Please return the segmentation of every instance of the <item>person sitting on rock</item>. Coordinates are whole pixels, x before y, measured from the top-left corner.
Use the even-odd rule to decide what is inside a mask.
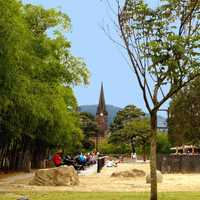
[[[86,157],[81,153],[79,156],[79,161],[81,165],[84,165],[86,162]]]
[[[56,167],[58,167],[62,165],[62,150],[58,150],[54,155],[52,159]]]

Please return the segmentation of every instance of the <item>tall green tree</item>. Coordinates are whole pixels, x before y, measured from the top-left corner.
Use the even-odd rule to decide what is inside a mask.
[[[171,152],[170,147],[171,149],[171,145],[172,146],[170,141],[168,137],[168,136],[169,135],[164,132],[158,132],[157,135],[157,153],[164,154],[170,154]]]
[[[149,143],[149,140],[151,131],[149,121],[149,119],[145,118],[143,119],[139,119],[133,120],[126,124],[122,130],[121,131],[123,140],[127,141],[130,145],[131,144],[133,150],[136,147],[142,147],[143,159],[145,162],[146,160],[146,148]]]
[[[114,120],[110,127],[110,133],[109,142],[115,144],[119,144],[119,145],[123,142],[125,142],[129,144],[132,144],[131,147],[132,147],[132,151],[135,152],[135,146],[133,142],[134,138],[130,139],[126,137],[123,131],[123,128],[129,123],[144,116],[144,114],[140,109],[133,105],[128,105],[123,109],[119,111],[114,119]],[[131,143],[130,142],[131,140]]]
[[[94,137],[95,139],[98,132],[98,126],[94,116],[90,113],[85,112],[81,112],[80,115],[80,128],[81,128],[83,132],[84,138],[82,144],[83,142],[83,147],[88,150],[92,150],[94,147]]]
[[[199,124],[200,116],[200,85],[199,87],[200,80],[198,79],[194,81],[190,83],[190,85],[179,92],[173,99],[170,105],[170,110],[169,108],[170,113],[169,124],[169,137],[171,142],[176,146],[186,144],[199,145],[200,141],[200,128]]]
[[[117,16],[120,36],[123,42],[122,46],[126,49],[127,54],[129,58],[130,64],[134,71],[139,85],[141,89],[144,101],[151,118],[151,156],[150,160],[151,176],[151,200],[157,200],[156,157],[157,112],[163,104],[167,101],[181,89],[194,79],[199,76],[200,66],[199,55],[200,23],[199,19],[200,17],[200,4],[199,0],[190,1],[180,0],[163,0],[159,7],[152,8],[142,0],[124,0],[120,6],[120,1],[118,1],[118,12]]]
[[[144,116],[144,112],[142,112],[142,110],[133,105],[129,105],[127,106],[118,112],[117,112],[116,116],[113,121],[113,122],[110,127],[110,131],[113,132],[117,130],[122,129],[126,123],[134,119],[139,118],[143,116]]]
[[[83,83],[87,83],[89,74],[85,64],[81,59],[73,56],[70,51],[70,43],[65,36],[66,31],[70,30],[70,20],[68,16],[55,9],[51,9],[47,10],[39,6],[25,5],[16,0],[10,0],[6,1],[0,0],[0,12],[1,16],[0,23],[0,119],[0,167],[2,168],[7,160],[7,164],[10,169],[22,169],[27,167],[27,163],[32,159],[32,166],[39,167],[46,156],[47,152],[58,145],[64,148],[72,145],[77,146],[82,136],[82,132],[80,128],[79,116],[77,112],[77,104],[76,99],[73,93],[72,86]],[[77,144],[73,144],[75,140]]]

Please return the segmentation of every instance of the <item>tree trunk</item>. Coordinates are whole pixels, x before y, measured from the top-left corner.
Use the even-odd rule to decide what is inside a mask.
[[[146,159],[146,145],[144,143],[142,149],[143,147],[143,160],[145,163]]]
[[[99,136],[97,134],[96,139],[96,146],[95,149],[97,153],[99,150]]]
[[[157,124],[157,111],[152,111],[154,112],[150,113],[151,117],[151,132],[152,130],[151,137],[151,142],[150,159],[150,167],[151,183],[151,200],[157,200],[157,184],[156,163],[156,140]]]
[[[135,153],[136,152],[135,148],[135,144],[133,140],[134,139],[131,139],[131,143],[132,153]]]
[[[26,172],[30,172],[31,170],[31,155],[29,150],[27,149],[24,154],[23,167],[23,171]]]

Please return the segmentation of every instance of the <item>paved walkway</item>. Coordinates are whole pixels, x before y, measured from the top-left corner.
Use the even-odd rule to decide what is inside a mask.
[[[96,173],[97,173],[97,164],[90,166],[85,169],[86,170],[81,170],[79,173],[80,176],[83,176],[92,175]]]

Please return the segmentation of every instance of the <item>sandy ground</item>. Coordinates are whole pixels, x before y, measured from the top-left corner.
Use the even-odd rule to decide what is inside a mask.
[[[22,191],[26,190],[35,191],[83,191],[87,192],[94,191],[100,192],[101,191],[119,192],[140,191],[149,191],[150,185],[146,183],[145,177],[135,178],[111,178],[110,175],[114,172],[125,171],[123,170],[139,169],[145,171],[147,174],[149,170],[149,164],[141,163],[121,163],[117,167],[109,168],[105,166],[100,174],[94,173],[90,175],[80,175],[80,183],[78,186],[68,187],[60,187],[62,186],[57,187],[29,186],[28,183],[31,179],[35,173],[22,173],[12,174],[4,176],[0,176],[0,192]],[[161,191],[200,191],[200,174],[163,174],[163,183],[158,184],[158,190]]]

